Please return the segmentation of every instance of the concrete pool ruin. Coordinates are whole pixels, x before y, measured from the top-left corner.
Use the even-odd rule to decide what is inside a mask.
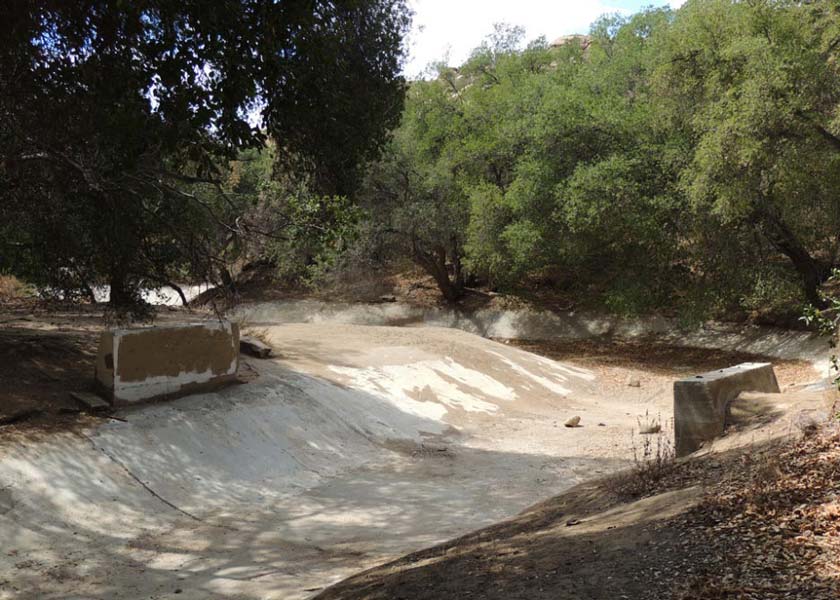
[[[674,385],[674,407],[675,447],[677,456],[685,456],[699,449],[703,444],[723,435],[730,405],[743,392],[781,393],[772,365],[768,363],[744,363],[732,367],[698,375],[677,381]]]
[[[630,433],[643,413],[670,418],[675,374],[643,376],[640,388],[604,378],[602,370],[543,357],[457,329],[346,324],[321,318],[316,324],[262,320],[249,326],[280,353],[272,359],[247,362],[260,375],[249,383],[160,403],[126,406],[116,413],[123,421],[97,421],[30,441],[12,434],[0,440],[0,533],[5,543],[0,558],[0,598],[145,598],[178,595],[185,598],[306,598],[361,569],[504,519],[579,482],[613,472],[629,463]],[[580,415],[582,427],[569,429],[562,424],[571,416]]]

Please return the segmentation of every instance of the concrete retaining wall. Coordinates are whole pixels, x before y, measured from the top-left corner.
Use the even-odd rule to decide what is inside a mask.
[[[770,357],[805,360],[811,363],[820,376],[828,376],[829,368],[827,339],[806,331],[794,331],[777,328],[708,322],[694,328],[682,328],[676,320],[658,316],[630,319],[579,312],[553,312],[524,309],[508,310],[482,309],[469,313],[449,308],[427,308],[398,303],[371,304],[351,303],[329,303],[312,300],[290,300],[284,301],[242,305],[231,312],[229,317],[254,326],[290,323],[337,323],[363,325],[426,326],[456,328],[486,337],[536,340],[583,339],[601,336],[632,338],[651,336],[662,342],[683,346],[747,352]]]
[[[768,363],[744,363],[737,366],[692,377],[674,382],[674,410],[675,442],[677,456],[683,456],[698,450],[702,444],[723,434],[730,403],[742,392],[749,391],[776,393],[780,391],[772,365]]]
[[[238,326],[225,321],[171,325],[133,329],[113,329],[101,334],[96,366],[96,378],[116,405],[207,390],[234,380],[238,369],[239,343]]]

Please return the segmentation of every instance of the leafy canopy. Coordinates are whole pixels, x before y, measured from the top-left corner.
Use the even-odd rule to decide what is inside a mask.
[[[128,301],[143,278],[161,283],[186,268],[203,274],[219,267],[218,249],[231,247],[228,238],[248,235],[237,222],[243,207],[224,192],[226,163],[243,150],[264,148],[268,137],[276,141],[276,170],[295,174],[321,194],[347,194],[355,188],[360,166],[377,155],[402,108],[401,41],[410,19],[404,0],[275,2],[271,0],[237,0],[226,2],[139,0],[135,2],[84,0],[79,2],[14,0],[6,3],[0,39],[0,201],[1,268],[14,268],[39,281],[82,286],[104,279],[111,283],[113,299]]]
[[[501,26],[457,69],[439,66],[435,79],[413,82],[400,129],[384,161],[373,168],[378,177],[369,201],[374,221],[416,239],[407,254],[426,269],[415,248],[434,248],[445,259],[432,270],[512,290],[546,283],[578,296],[594,297],[618,311],[635,312],[677,304],[687,311],[753,310],[763,305],[821,301],[818,290],[840,258],[840,70],[840,8],[834,1],[692,0],[678,10],[648,9],[630,17],[605,17],[596,23],[587,37],[570,38],[554,48],[541,39],[524,46],[518,29]],[[410,205],[415,221],[396,222],[394,209],[376,210],[376,199],[389,197],[404,213]]]

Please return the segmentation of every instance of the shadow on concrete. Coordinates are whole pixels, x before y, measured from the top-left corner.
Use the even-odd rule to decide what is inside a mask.
[[[363,572],[318,594],[317,600],[389,600],[395,598],[434,600],[445,598],[478,598],[490,600],[603,600],[609,598],[639,600],[671,598],[673,593],[689,583],[717,586],[718,596],[713,588],[704,589],[703,598],[730,597],[734,588],[723,575],[739,568],[733,557],[743,558],[750,543],[743,535],[723,536],[710,548],[704,526],[739,518],[738,505],[733,515],[709,514],[703,502],[703,487],[718,483],[723,473],[751,464],[747,477],[762,478],[762,456],[776,453],[778,440],[732,450],[708,458],[710,468],[695,470],[686,467],[678,477],[649,496],[626,504],[618,504],[604,481],[586,482],[506,521]],[[798,590],[795,596],[829,598],[836,580],[816,577]],[[791,486],[769,487],[764,502],[788,506],[790,493],[801,494],[807,488],[790,479]],[[778,595],[759,596],[784,598],[789,580],[782,572],[767,572],[767,589],[778,590]],[[789,561],[800,561],[800,572],[814,569],[807,552],[820,552],[819,541],[812,540],[799,556],[790,556]],[[833,489],[825,489],[825,499],[833,498]],[[762,558],[750,553],[759,564]]]
[[[68,598],[163,598],[177,593],[179,598],[302,598],[361,569],[500,520],[595,473],[618,469],[621,461],[479,450],[462,445],[436,421],[403,412],[376,396],[277,367],[268,369],[260,381],[245,387],[122,411],[126,421],[62,432],[31,443],[23,434],[6,437],[0,447],[0,490],[4,491],[0,516],[0,594],[23,599]],[[387,449],[392,440],[415,440],[397,451]]]
[[[777,399],[772,395],[743,393],[728,404],[724,428],[730,431],[742,431],[750,429],[757,429],[776,421],[787,414],[785,409],[777,403]]]

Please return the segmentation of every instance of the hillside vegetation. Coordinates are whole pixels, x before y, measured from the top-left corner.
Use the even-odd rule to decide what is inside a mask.
[[[254,263],[269,266],[279,285],[312,285],[402,269],[408,261],[427,273],[447,302],[457,302],[470,287],[521,294],[546,289],[624,314],[667,309],[691,318],[753,314],[800,315],[802,304],[825,305],[819,290],[837,265],[840,248],[840,6],[829,0],[688,0],[681,9],[649,9],[629,17],[607,16],[596,22],[587,36],[525,42],[520,28],[499,25],[459,68],[433,64],[424,79],[407,83],[400,74],[410,14],[404,2],[392,0],[347,9],[321,1],[304,10],[253,0],[214,7],[115,6],[90,12],[45,2],[20,7],[2,46],[0,80],[16,92],[2,97],[3,125],[0,138],[0,269],[63,296],[93,298],[92,286],[110,283],[113,304],[137,305],[139,288],[206,280],[235,295],[237,274]],[[50,114],[55,126],[42,127],[43,114]],[[196,77],[197,63],[213,76]],[[221,24],[242,21],[233,32]]]
[[[839,258],[840,202],[837,192],[840,152],[838,44],[840,40],[840,9],[832,2],[733,2],[726,0],[694,0],[679,10],[651,9],[628,18],[604,17],[586,38],[571,38],[555,48],[538,39],[522,49],[521,30],[502,26],[457,69],[438,66],[432,79],[411,84],[401,125],[381,161],[370,168],[361,197],[366,209],[365,242],[376,247],[378,256],[405,255],[433,275],[446,299],[456,299],[470,280],[501,290],[542,284],[598,297],[607,307],[624,313],[674,306],[702,312],[788,308],[804,301],[821,304],[818,290]]]

